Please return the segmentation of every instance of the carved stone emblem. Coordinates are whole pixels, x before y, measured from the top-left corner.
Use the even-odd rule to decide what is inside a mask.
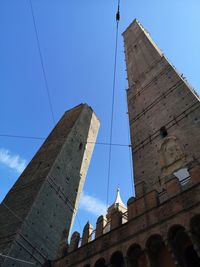
[[[163,175],[169,175],[173,173],[175,171],[179,169],[185,165],[185,155],[182,150],[181,146],[180,146],[176,137],[172,136],[170,137],[168,137],[163,140],[160,146],[159,152],[161,156],[160,159],[161,159],[162,169]]]

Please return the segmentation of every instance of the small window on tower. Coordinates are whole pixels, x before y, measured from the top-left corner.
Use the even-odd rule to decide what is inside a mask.
[[[79,150],[81,150],[83,146],[83,144],[81,142],[79,145]]]
[[[164,126],[160,128],[160,133],[163,138],[167,136],[168,134],[167,130],[166,130],[165,126]]]

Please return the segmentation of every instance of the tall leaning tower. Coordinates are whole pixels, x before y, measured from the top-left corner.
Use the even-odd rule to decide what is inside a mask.
[[[189,175],[188,170],[195,166],[200,161],[200,105],[199,98],[191,87],[186,81],[168,61],[152,40],[147,31],[135,20],[131,26],[124,32],[125,50],[128,78],[129,88],[127,92],[128,107],[132,149],[136,194],[141,194],[141,190],[147,192],[153,189],[160,191],[165,189],[165,182],[169,180],[172,175],[176,175],[181,180],[185,179]]]
[[[28,266],[32,263],[35,266],[42,266],[48,260],[55,258],[62,238],[67,239],[77,208],[80,196],[83,186],[99,128],[99,121],[90,107],[84,103],[66,112],[50,134],[46,140],[0,205],[0,253],[7,257],[0,256],[0,266],[8,267],[11,266]]]

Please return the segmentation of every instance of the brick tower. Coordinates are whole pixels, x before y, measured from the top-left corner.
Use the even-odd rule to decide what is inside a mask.
[[[152,189],[163,190],[165,182],[174,174],[181,180],[189,176],[188,170],[198,162],[200,158],[200,149],[198,148],[200,143],[200,105],[199,98],[185,80],[166,59],[139,22],[135,21],[124,33],[125,49],[129,88],[127,92],[128,106],[130,127],[133,159],[136,194],[140,194],[142,189],[147,192]]]
[[[126,59],[129,85],[127,93],[134,171],[136,195],[128,200],[127,207],[119,200],[109,208],[107,216],[101,216],[97,219],[95,231],[88,222],[83,231],[82,240],[80,244],[80,234],[76,232],[72,235],[68,253],[65,257],[54,262],[54,267],[179,267],[200,267],[200,101],[194,91],[163,55],[137,20],[135,20],[124,33]]]
[[[54,259],[58,251],[60,240],[61,242],[64,234],[66,240],[67,239],[76,211],[94,146],[99,126],[99,122],[96,116],[90,107],[85,104],[80,105],[66,112],[50,134],[44,143],[9,192],[1,204],[0,209],[0,252],[9,257],[17,258],[28,262],[32,262],[35,266],[42,266],[47,259]],[[29,266],[28,263],[14,261],[10,258],[4,258],[0,257],[0,266]]]

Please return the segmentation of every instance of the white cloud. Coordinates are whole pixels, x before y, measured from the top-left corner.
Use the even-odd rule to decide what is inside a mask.
[[[25,169],[26,165],[26,160],[20,157],[19,155],[15,154],[11,154],[11,152],[10,151],[6,149],[0,148],[0,163],[14,170],[19,173],[20,173]]]
[[[107,210],[106,206],[102,201],[95,197],[89,195],[84,192],[82,192],[80,203],[80,208],[89,212],[96,216],[98,216],[106,214],[106,210]]]

